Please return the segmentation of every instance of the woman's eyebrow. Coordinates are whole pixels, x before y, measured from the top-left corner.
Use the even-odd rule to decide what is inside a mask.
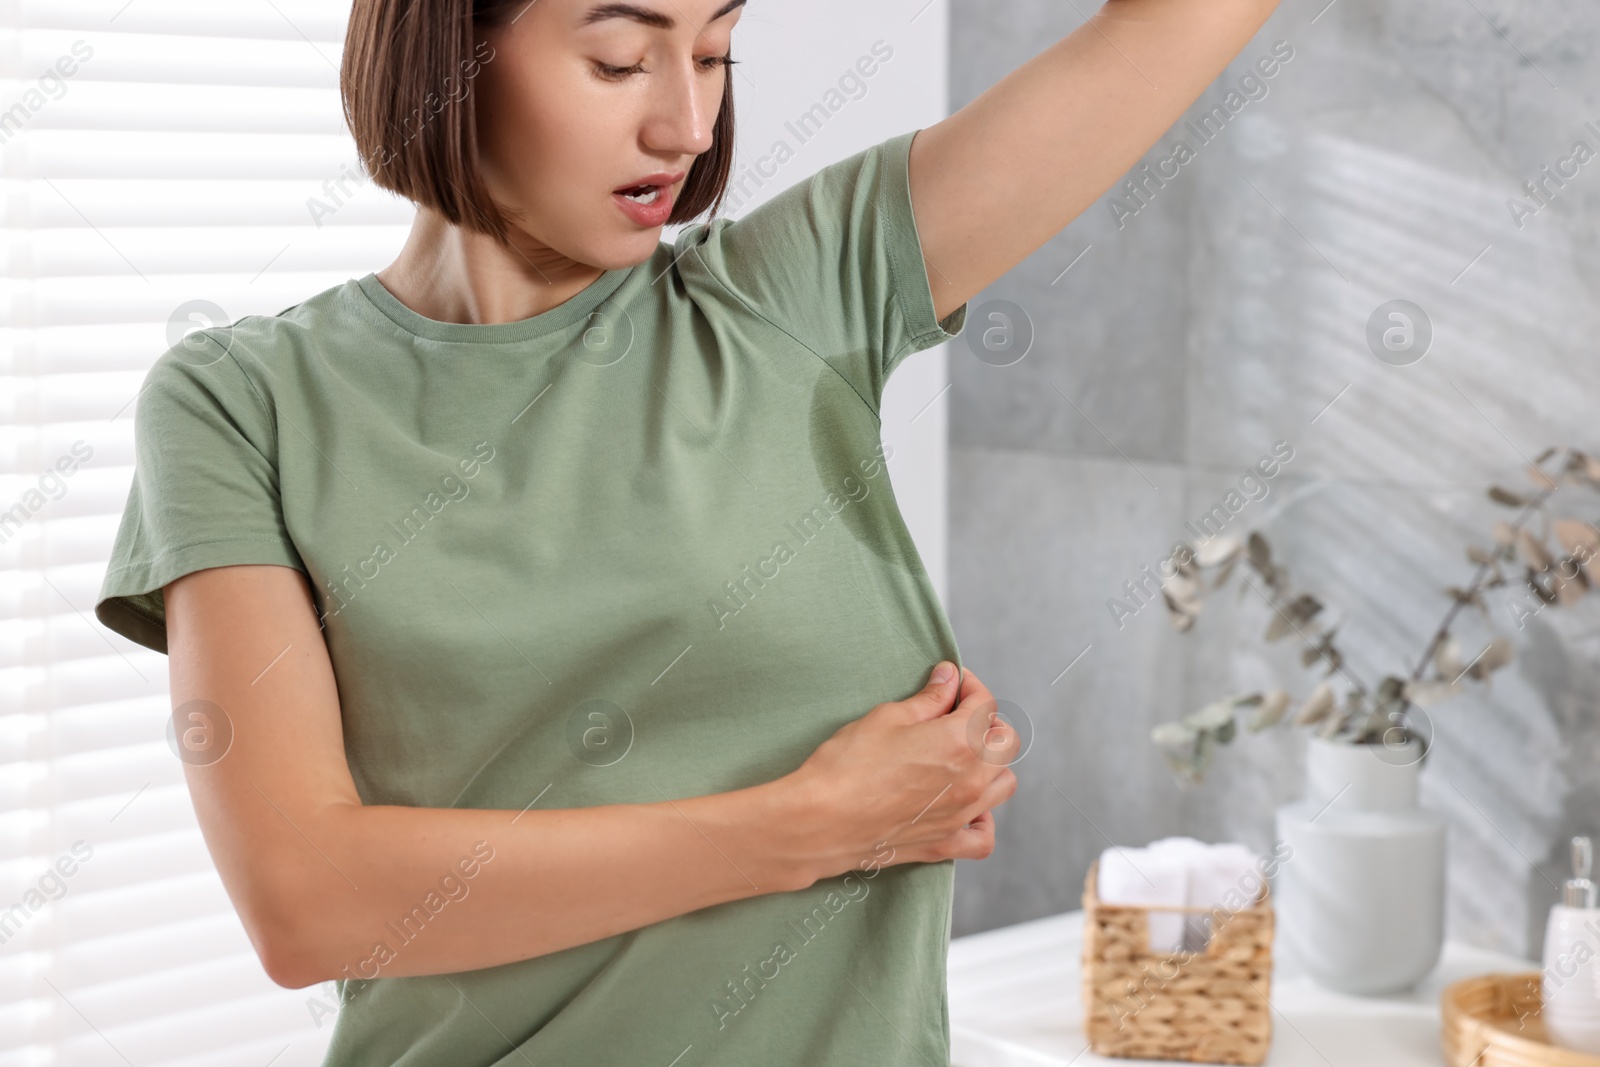
[[[623,2],[601,4],[587,12],[581,24],[586,26],[614,18],[628,19],[655,28],[670,30],[677,24],[669,15]],[[714,22],[745,4],[747,0],[730,0],[707,22]]]

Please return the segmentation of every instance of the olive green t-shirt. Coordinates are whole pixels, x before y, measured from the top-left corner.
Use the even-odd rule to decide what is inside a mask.
[[[136,473],[95,614],[108,628],[164,653],[163,585],[191,571],[232,564],[285,564],[309,575],[338,684],[348,765],[365,804],[518,810],[661,801],[740,789],[790,773],[841,725],[920,689],[937,660],[961,661],[953,634],[894,500],[878,414],[885,380],[902,359],[960,333],[967,308],[937,320],[909,200],[909,131],[823,169],[738,220],[692,224],[636,267],[611,270],[563,305],[516,323],[476,325],[434,321],[409,310],[368,273],[280,312],[193,334],[155,361],[136,406]],[[945,972],[954,863],[877,865],[866,855],[859,870],[798,892],[758,895],[531,960],[450,975],[385,977],[383,970],[453,897],[435,893],[389,925],[395,936],[346,968],[327,1064],[422,1067],[751,1067],[759,1065],[918,1067],[949,1062]]]

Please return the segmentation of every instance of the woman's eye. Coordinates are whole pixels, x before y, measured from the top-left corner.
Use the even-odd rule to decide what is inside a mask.
[[[619,67],[599,62],[595,62],[595,71],[600,77],[610,80],[619,80],[636,73],[644,73],[645,69],[640,62],[628,67]]]
[[[596,61],[594,67],[596,74],[603,79],[614,81],[621,81],[634,74],[649,73],[640,62],[628,67],[616,66]],[[697,61],[702,71],[710,71],[722,67],[730,67],[737,62],[726,55],[702,57]]]

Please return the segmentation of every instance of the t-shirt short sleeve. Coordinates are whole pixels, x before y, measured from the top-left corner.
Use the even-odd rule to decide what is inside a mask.
[[[235,357],[228,333],[195,332],[158,358],[146,376],[135,409],[135,471],[94,613],[111,630],[157,652],[167,653],[163,586],[189,572],[231,564],[278,564],[306,570],[285,525],[280,496],[275,426],[266,399]]]
[[[937,318],[912,206],[909,179],[909,151],[917,129],[899,135],[828,166],[789,187],[738,220],[718,219],[687,232],[680,238],[718,280],[752,310],[830,363],[877,413],[887,377],[904,357],[958,336],[966,323],[966,303],[941,320]]]

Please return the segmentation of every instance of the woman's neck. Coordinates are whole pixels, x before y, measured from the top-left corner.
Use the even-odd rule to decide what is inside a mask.
[[[419,208],[408,239],[396,260],[376,275],[385,288],[411,310],[436,321],[470,324],[500,324],[529,318],[559,306],[595,282],[605,271],[575,261],[512,230],[513,247],[502,246],[491,237],[453,225],[432,209]]]

